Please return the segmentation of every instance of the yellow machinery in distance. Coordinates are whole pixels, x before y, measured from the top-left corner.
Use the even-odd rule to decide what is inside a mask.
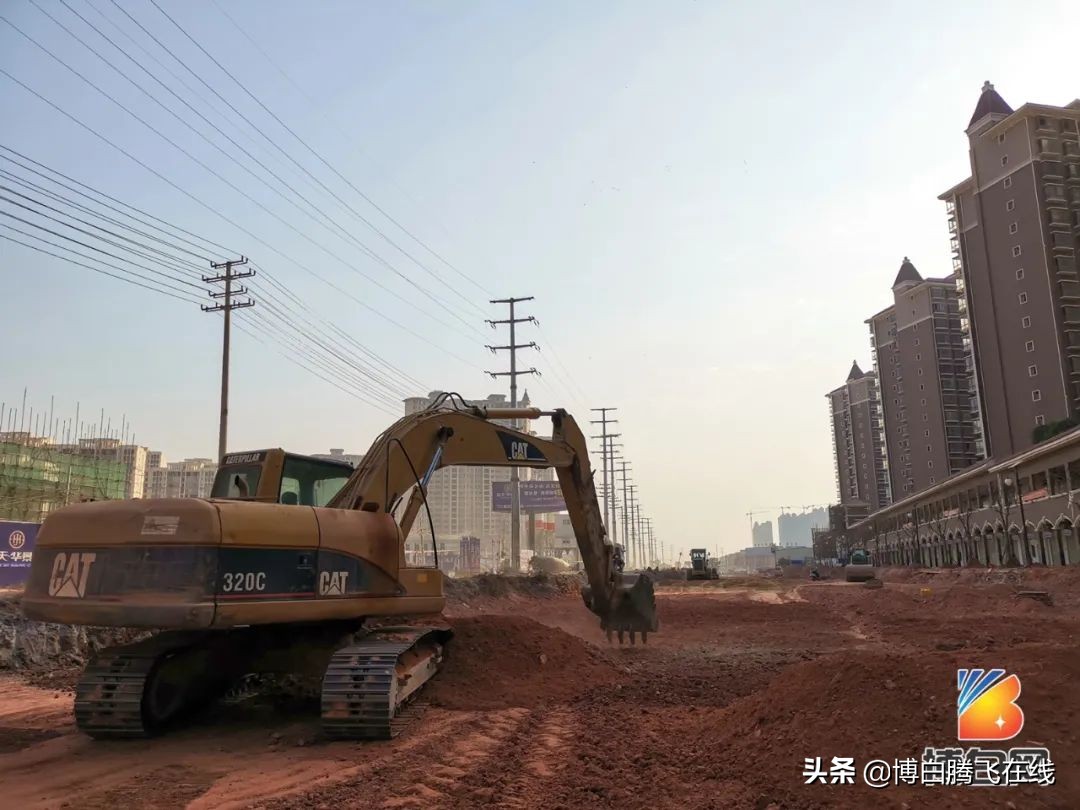
[[[42,527],[23,604],[29,618],[76,624],[151,628],[162,631],[144,641],[103,650],[89,665],[77,689],[75,710],[78,726],[95,737],[141,737],[161,731],[173,720],[222,693],[237,678],[253,672],[309,671],[321,676],[323,729],[331,736],[363,739],[391,737],[399,712],[437,670],[450,629],[413,626],[364,630],[364,620],[441,612],[445,604],[441,571],[406,566],[403,542],[424,505],[427,483],[438,468],[455,465],[554,467],[559,478],[588,581],[582,596],[609,636],[654,632],[658,627],[652,583],[643,575],[627,584],[613,566],[613,547],[606,541],[584,437],[572,417],[561,410],[475,408],[445,394],[429,409],[403,418],[378,437],[357,468],[272,450],[232,454],[223,459],[211,498],[111,501],[73,505],[51,515]],[[552,438],[538,438],[499,424],[494,420],[541,418],[552,418]]]

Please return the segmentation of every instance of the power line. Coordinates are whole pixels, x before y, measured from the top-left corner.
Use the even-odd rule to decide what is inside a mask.
[[[444,281],[398,245],[364,216],[358,212],[317,177],[295,159],[243,113],[207,82],[140,22],[114,0],[110,0],[117,8],[186,70],[302,172],[359,220],[427,272],[433,276],[471,306],[475,307],[475,303],[469,301]],[[171,17],[159,6],[153,5],[187,38],[192,42],[235,82],[246,92],[251,95],[219,62],[196,41]],[[376,254],[371,256],[437,303],[442,304],[429,293]],[[468,321],[459,319],[468,326]],[[262,102],[255,99],[262,107]]]
[[[191,42],[241,89],[250,98],[303,146],[317,159],[371,206],[411,238],[458,273],[482,290],[482,286],[449,263],[409,231],[343,175],[309,144],[256,96],[180,25],[154,0],[149,1]],[[474,303],[465,298],[439,276],[406,251],[329,189],[323,187],[380,236],[418,266],[437,279],[465,301],[475,307]],[[116,0],[110,0],[117,6]]]
[[[0,216],[4,216],[48,233],[59,238],[73,242],[89,249],[129,263],[141,267],[149,272],[192,287],[196,289],[201,289],[196,285],[154,269],[143,266],[122,257],[68,236],[41,225],[22,218],[6,211],[0,211]],[[4,199],[1,195],[0,199]]]
[[[313,310],[301,301],[298,297],[279,282],[269,273],[263,269],[259,268],[265,279],[280,290],[292,300],[296,302],[314,317],[318,317]],[[402,372],[373,352],[372,352],[361,344],[350,337],[349,336],[349,341],[360,351],[371,357],[395,373],[402,374]],[[88,195],[77,192],[87,199],[96,204],[103,205],[125,216],[129,217],[146,225],[147,227],[152,228],[168,235],[172,235],[160,227],[131,216],[131,215],[119,209],[101,202]],[[79,206],[84,210],[94,216],[104,216],[90,208],[85,206]],[[77,203],[73,203],[62,195],[55,195],[57,196],[68,204],[74,205],[78,205]],[[88,186],[85,186],[98,195],[107,196],[101,191]],[[384,375],[377,373],[376,374],[379,380],[385,383],[389,382]],[[106,218],[112,221],[118,223],[118,227],[130,227],[125,224],[111,218]],[[303,330],[300,329],[294,325],[291,326],[301,334],[306,336]],[[260,296],[262,299],[268,299],[272,297],[267,293]],[[407,393],[406,389],[402,388],[399,390],[402,396],[406,395]],[[139,231],[139,232],[150,238],[154,238],[152,234],[146,234],[145,232]],[[17,161],[12,161],[16,165],[25,168],[24,164],[21,164]],[[158,219],[148,214],[143,211],[144,215],[152,219]],[[47,177],[43,173],[34,171],[34,173],[43,177]],[[419,385],[423,385],[413,378],[409,378]],[[0,154],[0,156],[10,161],[11,159],[6,156]],[[339,331],[342,331],[332,324],[328,324]],[[197,235],[192,233],[191,235],[201,239],[203,238]],[[1,170],[0,170],[0,174],[10,174]],[[176,230],[182,230],[175,227],[176,226],[169,226]],[[65,188],[71,188],[59,183],[58,184]],[[196,244],[188,240],[184,240],[191,244]],[[283,314],[282,317],[287,319],[288,316]],[[47,169],[49,169],[42,164],[38,164]],[[72,182],[78,183],[79,181],[72,180]],[[42,188],[42,187],[31,184],[38,188]],[[270,301],[264,300],[264,304]],[[328,323],[324,319],[323,323]],[[201,278],[201,274],[197,277]],[[310,321],[306,322],[310,325]],[[398,403],[394,403],[395,407]],[[163,222],[163,220],[158,220]]]
[[[0,66],[0,73],[49,106],[59,113],[121,153],[202,207],[213,213],[257,242],[300,269],[316,278],[342,295],[426,344],[470,367],[471,363],[442,345],[423,336],[374,307],[363,301],[302,263],[274,247],[251,231],[189,192],[101,133],[62,108],[11,74]]]
[[[34,212],[39,216],[59,223],[65,226],[118,248],[124,249],[180,272],[192,273],[192,268],[183,263],[191,264],[189,260],[180,260],[167,253],[83,219],[10,188],[0,183],[0,189],[40,207],[63,215],[73,220],[126,242],[140,246],[143,250],[162,258],[157,258],[144,252],[123,246],[117,242],[98,236],[91,231],[76,227],[54,217],[44,214],[18,202],[2,196],[0,198],[25,210]]]
[[[70,258],[19,240],[1,233],[0,237],[32,250],[51,256],[92,271],[151,291],[156,292],[187,303],[197,303],[199,302],[160,288],[151,284],[132,280]],[[18,229],[0,223],[0,227],[27,235]]]
[[[54,201],[63,203],[82,212],[161,244],[167,245],[174,250],[186,253],[197,258],[203,258],[207,263],[211,260],[194,252],[154,235],[133,227],[114,217],[110,217],[49,189],[5,170],[0,168],[0,176],[14,183],[25,189],[34,191]]]
[[[228,255],[236,255],[238,252],[211,240],[167,222],[137,207],[124,202],[103,192],[28,157],[6,145],[0,143],[0,149],[15,155],[31,164],[45,170],[97,195],[126,208],[163,225],[170,229],[194,237],[203,243],[219,249]],[[54,184],[62,187],[112,211],[119,213],[143,224],[168,234],[171,238],[175,238],[195,247],[200,247],[200,245],[177,235],[169,233],[163,228],[151,224],[113,206],[103,202],[48,175],[42,172],[25,165],[19,161],[6,155],[0,155],[0,157]],[[203,203],[199,203],[226,221],[228,221],[223,215]],[[138,163],[131,155],[123,154]],[[206,257],[202,257],[206,262],[211,260]],[[111,146],[118,149],[115,145],[106,141]],[[174,186],[179,191],[186,193],[178,187]],[[165,177],[159,178],[169,182]],[[90,130],[93,134],[97,134]]]
[[[353,244],[373,260],[382,265],[423,294],[467,327],[473,328],[471,324],[436,298],[428,291],[410,279],[359,239],[238,142],[171,88],[64,0],[59,0],[64,6],[199,118],[205,124],[213,129],[333,226],[329,227],[225,150],[163,103],[155,96],[129,77],[114,64],[37,4],[37,0],[28,0],[66,32],[127,81],[215,149],[303,214],[338,237]],[[365,274],[367,278],[389,294],[396,295],[393,291]]]
[[[314,239],[236,185],[150,123],[89,79],[5,17],[0,15],[0,19],[78,78],[195,163],[293,232],[337,261],[370,281],[384,291],[431,318],[444,327],[453,329],[464,336],[469,337],[451,325],[415,305],[356,266]],[[477,331],[469,323],[452,311],[446,310],[472,330]],[[199,133],[209,143],[228,157],[231,157],[203,135]],[[162,107],[186,124],[183,120],[172,111],[157,102]],[[430,297],[428,293],[403,276],[408,281]],[[127,80],[142,90],[137,83],[133,82],[125,76]],[[304,209],[295,206],[304,213],[310,215]],[[375,259],[380,258],[371,254]]]

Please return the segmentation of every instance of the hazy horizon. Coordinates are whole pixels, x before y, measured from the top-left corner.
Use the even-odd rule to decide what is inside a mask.
[[[448,389],[476,399],[508,388],[484,374],[507,366],[483,345],[508,341],[482,321],[507,315],[487,299],[535,295],[520,311],[541,321],[518,331],[542,349],[519,357],[545,374],[519,383],[539,407],[567,407],[585,424],[593,407],[618,406],[618,433],[658,539],[677,549],[749,547],[752,508],[828,504],[836,499],[826,393],[844,382],[852,361],[873,368],[865,319],[892,303],[890,285],[905,255],[925,277],[951,273],[944,206],[936,196],[968,175],[966,126],[985,79],[1015,108],[1028,101],[1062,105],[1080,96],[1073,53],[1043,48],[1080,24],[1080,5],[1051,1],[1038,16],[1015,14],[1013,4],[910,4],[890,10],[843,2],[808,14],[794,3],[761,3],[740,9],[700,2],[394,4],[319,3],[303,7],[218,1],[297,86],[282,76],[210,1],[160,5],[295,132],[438,257],[428,252],[335,176],[144,0],[120,3],[274,140],[413,257],[367,229],[222,104],[204,105],[101,20],[97,8],[177,72],[183,71],[109,3],[72,0],[75,8],[342,224],[349,239],[306,219],[141,94],[27,1],[15,0],[1,14],[300,231],[295,233],[99,95],[8,26],[0,22],[0,66],[259,238],[252,238],[104,143],[0,74],[1,144],[253,260],[318,314],[394,366],[397,387],[380,411],[282,359],[304,362],[304,353],[238,332],[234,337],[229,449],[281,446],[297,452],[363,451],[395,417],[390,400]],[[126,416],[139,440],[173,459],[216,455],[221,323],[198,308],[114,281],[0,239],[8,344],[0,400],[48,408]],[[41,5],[148,89],[153,83],[62,5]],[[233,152],[233,148],[161,91],[161,99]],[[332,281],[333,289],[272,251],[262,240]],[[402,275],[366,255],[350,238],[360,239]]]

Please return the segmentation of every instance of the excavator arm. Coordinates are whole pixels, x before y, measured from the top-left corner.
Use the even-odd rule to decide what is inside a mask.
[[[400,419],[377,438],[352,476],[330,503],[329,507],[395,514],[404,539],[423,506],[430,478],[438,468],[457,465],[555,468],[588,580],[583,596],[590,609],[599,616],[604,630],[648,633],[657,629],[654,594],[650,580],[641,574],[628,588],[613,564],[613,545],[608,544],[592,477],[585,438],[573,417],[563,410],[543,411],[534,408],[498,409],[462,405],[456,408],[436,406]],[[552,437],[546,438],[526,434],[494,420],[536,419],[549,415],[552,421]]]

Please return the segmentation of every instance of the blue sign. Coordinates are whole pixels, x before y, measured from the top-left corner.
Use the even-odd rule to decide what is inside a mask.
[[[40,524],[0,520],[0,587],[24,584],[29,577],[35,540]]]
[[[529,480],[519,482],[519,502],[522,513],[549,513],[567,511],[559,481]],[[492,482],[492,510],[496,512],[512,512],[510,482]]]

